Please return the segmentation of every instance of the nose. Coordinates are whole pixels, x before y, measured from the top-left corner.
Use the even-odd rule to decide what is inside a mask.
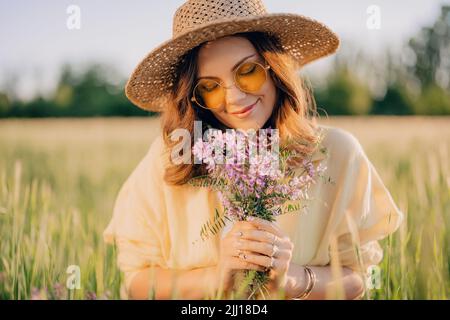
[[[246,93],[242,91],[233,83],[233,84],[227,87],[225,87],[226,95],[225,93],[226,107],[226,108],[228,112],[228,107],[233,105],[238,106],[242,105],[239,102],[244,99],[245,99],[246,95]]]

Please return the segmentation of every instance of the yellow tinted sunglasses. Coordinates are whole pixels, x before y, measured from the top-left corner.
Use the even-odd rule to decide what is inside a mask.
[[[257,62],[243,62],[234,72],[234,83],[241,91],[249,93],[254,93],[260,90],[267,78],[267,71],[271,66],[264,66]],[[219,109],[224,105],[226,93],[225,92],[226,87],[218,81],[213,79],[200,79],[194,88],[191,100],[201,107],[207,109]]]

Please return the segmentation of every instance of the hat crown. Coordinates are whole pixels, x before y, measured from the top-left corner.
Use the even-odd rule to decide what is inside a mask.
[[[243,17],[260,16],[267,14],[266,8],[261,0],[190,0],[177,9],[174,16],[173,23],[173,38],[188,31],[198,28],[207,23],[218,20]]]

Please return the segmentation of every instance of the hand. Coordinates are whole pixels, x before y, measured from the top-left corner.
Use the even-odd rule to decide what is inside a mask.
[[[240,259],[264,268],[266,270],[270,270],[269,277],[270,279],[268,285],[269,289],[275,291],[281,288],[285,289],[288,279],[287,275],[291,262],[292,254],[294,246],[290,239],[276,223],[253,217],[249,222],[254,226],[244,231],[238,246],[244,253],[240,255]]]
[[[239,244],[243,235],[248,234],[252,231],[257,231],[255,225],[246,221],[237,221],[223,239],[221,239],[219,261],[216,268],[216,274],[219,282],[218,287],[222,287],[225,292],[231,289],[234,281],[234,276],[237,271],[242,270],[251,270],[264,271],[265,267],[245,260],[243,251],[239,249]]]

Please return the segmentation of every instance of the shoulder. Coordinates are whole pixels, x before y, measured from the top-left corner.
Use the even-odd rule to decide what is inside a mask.
[[[150,147],[147,153],[147,156],[156,156],[154,155],[160,156],[164,153],[165,145],[162,133],[159,133],[154,139],[150,145]]]
[[[323,125],[319,125],[323,136],[321,146],[326,148],[328,156],[337,160],[347,161],[354,157],[364,155],[364,151],[359,141],[353,134],[346,130],[341,128],[331,126]]]
[[[165,145],[164,139],[163,138],[162,133],[159,133],[154,139],[151,143],[146,155],[145,154],[144,160],[150,164],[159,166],[163,164],[162,163],[166,161],[165,159],[167,155],[167,151]]]
[[[151,143],[144,156],[140,160],[129,176],[127,180],[126,184],[137,185],[145,185],[146,189],[149,183],[155,183],[155,179],[156,180],[162,179],[163,173],[164,149],[164,142],[161,134],[158,134]]]
[[[351,151],[363,149],[359,141],[353,134],[346,130],[341,128],[330,126],[323,125],[319,125],[324,135],[323,142],[324,145],[329,146],[339,147],[340,150],[347,151]]]

